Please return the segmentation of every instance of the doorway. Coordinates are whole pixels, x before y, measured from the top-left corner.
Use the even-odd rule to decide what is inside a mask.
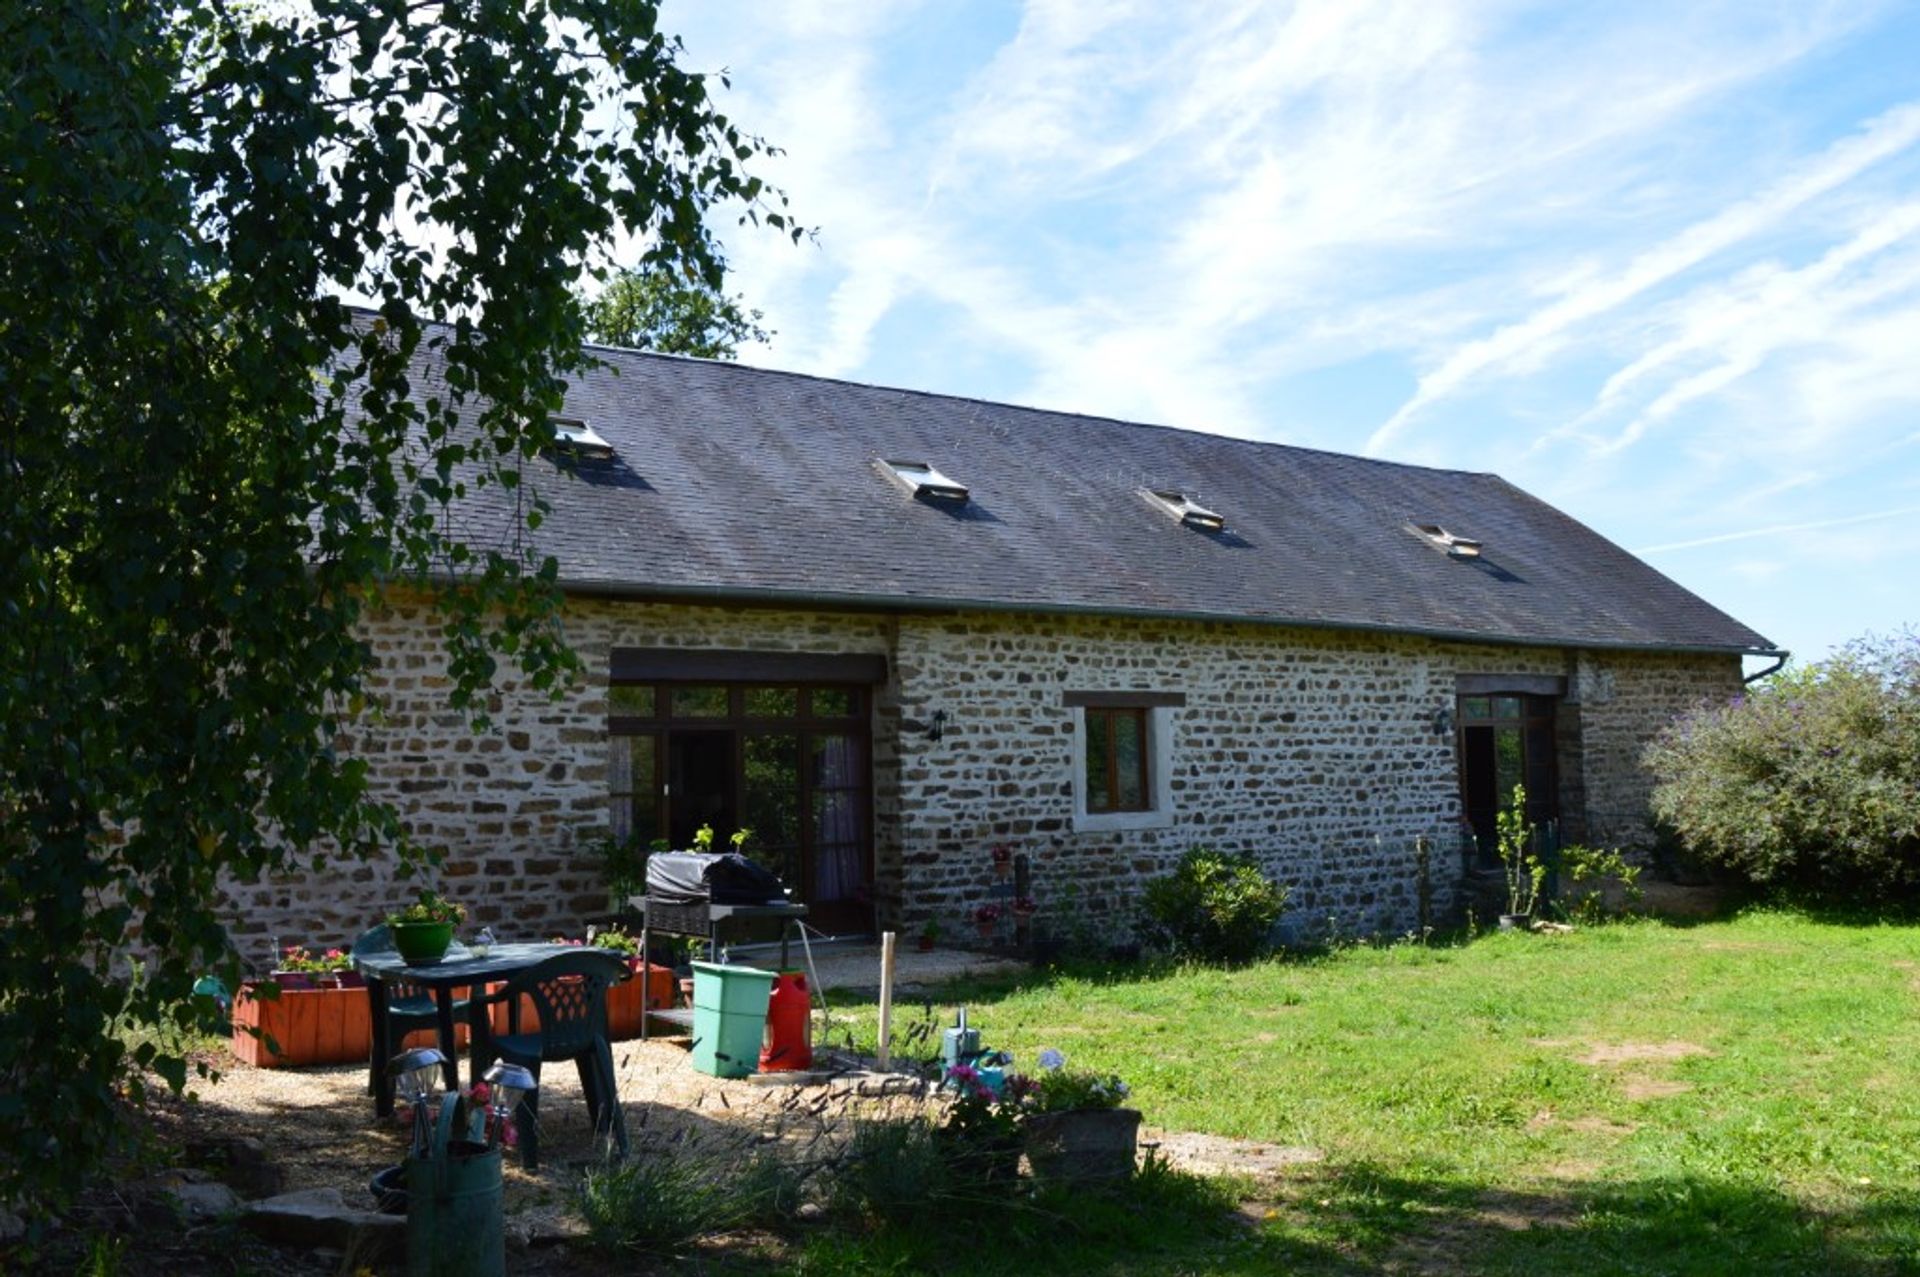
[[[728,683],[658,680],[609,688],[614,835],[686,850],[702,825],[712,826],[715,850],[724,850],[734,830],[751,829],[745,853],[773,872],[810,911],[810,922],[832,933],[864,933],[873,929],[873,881],[869,688],[851,685]]]
[[[1541,828],[1558,817],[1554,727],[1555,698],[1550,696],[1493,694],[1460,696],[1457,701],[1456,724],[1463,814],[1472,831],[1481,867],[1499,867],[1496,814],[1509,805],[1515,785],[1524,785],[1527,797],[1526,809],[1529,822]]]
[[[671,730],[665,733],[667,770],[662,805],[667,819],[669,844],[676,848],[692,847],[697,830],[710,825],[719,840],[741,825],[735,793],[732,733],[724,729]]]

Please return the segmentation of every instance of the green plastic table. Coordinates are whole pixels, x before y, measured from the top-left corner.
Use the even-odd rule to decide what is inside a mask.
[[[402,982],[430,990],[436,1002],[438,1046],[447,1059],[445,1079],[448,1090],[458,1090],[459,1082],[453,1006],[457,988],[479,988],[578,946],[550,943],[494,944],[483,958],[456,941],[438,963],[409,965],[396,951],[357,955],[354,966],[367,980],[372,1027],[369,1070],[377,1117],[389,1116],[394,1108],[394,1088],[385,1068],[394,1046],[389,1039],[387,982]],[[468,1010],[470,1042],[490,1036],[491,1027],[486,1008],[478,998],[470,998]]]

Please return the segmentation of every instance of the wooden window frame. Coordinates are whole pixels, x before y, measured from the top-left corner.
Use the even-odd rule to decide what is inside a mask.
[[[875,876],[874,819],[875,785],[872,716],[876,690],[870,685],[836,679],[755,678],[740,680],[706,677],[684,679],[655,677],[631,678],[614,676],[607,687],[647,686],[653,689],[653,714],[635,715],[615,712],[609,696],[606,726],[609,737],[649,737],[654,739],[652,784],[656,797],[664,783],[669,763],[669,733],[680,731],[723,731],[732,734],[731,780],[741,801],[747,739],[760,734],[793,734],[799,750],[797,796],[799,824],[794,852],[804,881],[787,884],[809,899],[819,846],[814,821],[814,786],[809,765],[809,751],[820,736],[857,736],[864,761],[860,786],[833,786],[863,790],[858,838],[863,890],[872,890]],[[726,691],[726,713],[712,716],[682,716],[673,714],[673,691],[690,686],[719,686]],[[632,789],[620,793],[610,777],[609,804],[628,803],[626,818],[610,814],[611,823],[644,846],[667,832],[670,803],[656,799],[655,827],[645,830],[632,827]],[[751,688],[791,685],[799,692],[794,713],[780,715],[748,714],[745,696]],[[847,714],[821,713],[816,707],[816,694],[826,692],[847,695],[849,706]],[[803,668],[843,674],[845,668],[814,663]],[[635,784],[630,776],[621,783]]]
[[[1152,749],[1152,725],[1149,707],[1137,703],[1129,705],[1087,705],[1082,709],[1084,726],[1088,741],[1085,757],[1091,761],[1093,754],[1091,743],[1097,730],[1105,736],[1107,805],[1095,806],[1093,802],[1094,787],[1090,773],[1082,778],[1086,788],[1086,812],[1090,815],[1128,814],[1153,811],[1155,794],[1149,759]],[[1130,718],[1136,723],[1138,768],[1137,780],[1140,803],[1136,806],[1119,805],[1117,797],[1121,794],[1119,752],[1115,745],[1114,723],[1121,718]]]

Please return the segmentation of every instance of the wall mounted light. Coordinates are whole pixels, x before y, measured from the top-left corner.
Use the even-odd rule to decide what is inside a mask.
[[[1433,733],[1439,736],[1450,736],[1454,730],[1454,723],[1453,710],[1451,706],[1444,706],[1434,712],[1432,723]]]
[[[931,715],[925,727],[925,732],[928,739],[936,742],[942,739],[948,716],[945,710],[934,710]]]

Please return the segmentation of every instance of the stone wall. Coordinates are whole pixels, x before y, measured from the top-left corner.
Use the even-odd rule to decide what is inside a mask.
[[[1293,892],[1288,911],[1296,925],[1351,933],[1404,930],[1417,924],[1416,838],[1430,839],[1433,900],[1441,917],[1451,908],[1458,875],[1458,787],[1452,737],[1435,732],[1434,713],[1452,702],[1455,674],[1469,672],[1558,674],[1565,660],[1557,651],[1445,645],[1407,638],[1241,625],[979,615],[957,619],[902,621],[898,662],[901,712],[917,720],[944,708],[951,724],[939,743],[908,737],[902,742],[903,914],[909,926],[928,916],[961,928],[991,883],[987,847],[1005,840],[1032,857],[1036,895],[1051,922],[1078,913],[1109,935],[1123,931],[1141,883],[1197,844],[1253,854]],[[1170,711],[1173,812],[1161,828],[1126,832],[1076,832],[1073,826],[1070,691],[1182,692],[1186,704]]]
[[[404,597],[369,615],[364,631],[379,668],[368,689],[381,711],[339,741],[340,749],[369,759],[373,795],[393,803],[419,843],[448,853],[436,877],[446,893],[471,907],[471,925],[491,924],[502,939],[543,939],[563,929],[578,934],[582,919],[606,912],[608,897],[591,843],[609,829],[605,678],[612,646],[722,648],[839,653],[884,653],[890,649],[890,621],[853,615],[652,606],[588,599],[570,600],[564,623],[589,673],[558,701],[506,679],[489,707],[495,726],[482,733],[444,705],[448,680],[430,605]],[[248,959],[264,962],[273,942],[331,944],[349,940],[418,890],[419,880],[401,881],[392,862],[331,862],[323,869],[281,876],[270,882],[228,885],[230,928]],[[892,758],[876,736],[876,789],[890,794]]]
[[[873,728],[876,885],[881,924],[911,929],[937,917],[952,937],[971,935],[968,919],[993,880],[988,848],[1003,841],[1028,855],[1043,916],[1056,926],[1077,917],[1105,935],[1122,935],[1141,882],[1197,843],[1253,853],[1294,892],[1288,913],[1296,925],[1349,932],[1402,931],[1416,924],[1415,839],[1431,839],[1433,900],[1440,916],[1453,905],[1458,875],[1458,783],[1452,737],[1435,732],[1435,711],[1451,705],[1458,674],[1564,676],[1562,803],[1585,804],[1588,839],[1643,844],[1647,782],[1637,762],[1645,741],[1677,711],[1738,689],[1737,658],[1585,653],[1247,625],[1001,615],[910,616],[691,607],[575,598],[565,620],[589,677],[557,702],[507,683],[492,709],[497,728],[480,734],[443,705],[447,680],[428,606],[403,598],[368,619],[383,719],[362,725],[341,745],[370,759],[376,795],[393,801],[419,841],[447,850],[442,883],[506,938],[538,938],[605,909],[605,892],[589,844],[608,829],[605,670],[613,646],[886,654],[890,683],[876,691]],[[1185,703],[1165,711],[1171,809],[1154,829],[1075,830],[1072,753],[1076,718],[1066,693],[1127,690],[1182,694]],[[348,939],[414,890],[385,863],[354,863],[229,890],[235,931],[249,957],[265,958],[270,940],[327,944]],[[938,710],[947,716],[938,741],[923,728]]]
[[[1703,703],[1725,704],[1742,690],[1742,665],[1739,657],[1584,651],[1577,656],[1569,683],[1569,700],[1577,700],[1582,740],[1581,759],[1585,822],[1584,839],[1591,845],[1621,847],[1644,854],[1655,840],[1647,811],[1653,780],[1639,762],[1647,744],[1676,717]]]

